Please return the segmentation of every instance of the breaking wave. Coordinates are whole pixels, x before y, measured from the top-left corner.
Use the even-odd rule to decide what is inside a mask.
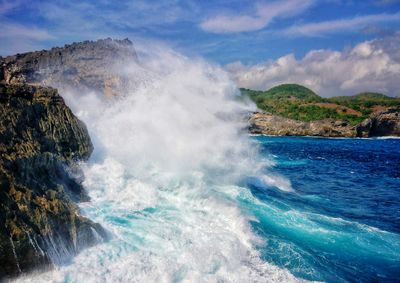
[[[120,67],[122,71],[131,78],[131,82],[122,95],[115,99],[105,99],[94,93],[78,94],[73,92],[62,94],[73,110],[87,125],[95,147],[91,160],[83,166],[86,178],[84,184],[92,201],[81,205],[83,212],[91,219],[103,225],[111,233],[111,240],[82,252],[69,263],[48,272],[21,277],[19,281],[74,282],[179,282],[252,282],[263,281],[289,282],[298,280],[286,270],[275,266],[262,260],[256,246],[262,245],[263,239],[254,233],[250,223],[255,217],[241,208],[240,199],[251,192],[238,184],[247,176],[288,191],[292,190],[290,183],[281,176],[269,174],[265,171],[272,163],[258,154],[257,144],[248,137],[245,129],[246,123],[244,113],[253,109],[253,105],[239,99],[237,88],[223,70],[204,61],[190,59],[165,48],[155,48],[150,53],[143,48],[139,51],[142,59],[140,63],[133,62]]]

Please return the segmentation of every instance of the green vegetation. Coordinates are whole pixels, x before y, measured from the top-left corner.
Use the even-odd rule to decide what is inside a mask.
[[[329,118],[337,120],[342,119],[348,120],[352,124],[358,124],[370,115],[374,111],[374,107],[400,107],[400,98],[394,98],[378,93],[362,93],[352,96],[341,96],[329,98],[323,98],[319,96],[311,90],[303,86],[295,84],[284,84],[272,88],[267,91],[256,91],[248,89],[241,89],[242,94],[253,100],[261,110],[293,119],[304,121],[320,120]]]
[[[304,100],[311,100],[311,101],[315,100],[317,101],[322,99],[319,96],[309,89],[303,86],[295,84],[284,84],[272,88],[267,91],[255,91],[247,89],[242,89],[243,91],[264,99],[295,99],[293,98]]]
[[[400,98],[389,97],[385,95],[378,93],[373,93],[365,92],[367,93],[362,93],[352,96],[343,96],[333,97],[328,99],[330,102],[345,106],[363,112],[368,115],[372,112],[368,112],[372,107],[376,106],[395,107],[400,105]]]

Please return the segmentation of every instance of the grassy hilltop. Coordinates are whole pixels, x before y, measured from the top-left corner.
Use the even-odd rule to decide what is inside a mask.
[[[242,94],[247,96],[254,101],[261,110],[296,120],[305,121],[321,120],[327,118],[338,119],[346,119],[352,124],[358,124],[375,111],[383,110],[389,107],[400,107],[400,98],[394,98],[378,93],[362,93],[352,96],[340,96],[329,98],[322,98],[311,90],[303,86],[296,84],[283,84],[264,91],[258,91],[247,89],[241,89]]]

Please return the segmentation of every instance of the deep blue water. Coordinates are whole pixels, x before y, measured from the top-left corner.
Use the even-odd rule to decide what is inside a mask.
[[[260,143],[262,154],[271,158],[277,163],[271,174],[278,173],[291,181],[294,192],[290,193],[271,188],[249,179],[247,185],[258,200],[256,204],[245,199],[241,200],[246,208],[257,217],[252,224],[255,231],[265,239],[265,243],[261,244],[259,248],[265,260],[288,269],[296,276],[307,279],[332,282],[347,281],[379,282],[384,281],[391,282],[400,281],[400,139],[332,139],[297,137],[255,137],[256,142]],[[266,168],[266,172],[271,173],[271,169]]]

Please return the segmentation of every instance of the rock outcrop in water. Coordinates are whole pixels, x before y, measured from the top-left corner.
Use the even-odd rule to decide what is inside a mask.
[[[136,54],[131,41],[127,39],[121,40],[104,39],[104,40],[81,42],[54,48],[47,50],[19,54],[0,59],[2,75],[7,83],[11,84],[18,83],[25,83],[56,87],[60,90],[71,88],[82,92],[92,90],[103,92],[107,96],[116,95],[126,82],[123,76],[116,74],[120,73],[115,69],[126,64],[127,60],[136,60]]]
[[[351,125],[347,120],[335,120],[331,119],[319,120],[307,122],[290,119],[269,113],[264,113],[258,112],[252,113],[249,119],[249,131],[253,134],[257,134],[283,136],[309,136],[332,137],[367,137],[390,136],[400,136],[400,109],[396,108],[392,108],[375,113],[358,125]]]
[[[81,184],[78,161],[87,159],[92,151],[92,145],[85,125],[73,115],[55,89],[47,87],[40,87],[23,84],[7,84],[3,82],[0,86],[0,248],[0,279],[28,271],[36,267],[47,267],[78,252],[83,247],[92,245],[106,236],[105,231],[97,224],[80,215],[75,201],[86,201],[88,197]]]
[[[362,137],[392,136],[400,136],[400,109],[388,109],[388,110],[375,113],[369,118],[365,120],[356,127],[357,136]]]

